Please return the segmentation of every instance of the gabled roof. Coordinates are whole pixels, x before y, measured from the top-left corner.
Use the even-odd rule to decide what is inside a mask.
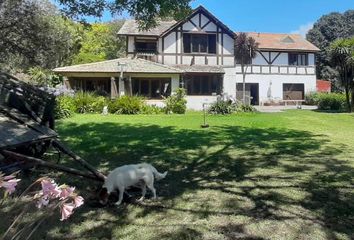
[[[205,8],[204,7],[200,5],[200,6],[193,10],[193,11],[189,16],[182,20],[178,22],[177,22],[172,26],[161,34],[162,37],[175,28],[186,22],[195,16],[196,14],[201,13],[202,13],[213,21],[214,21],[216,25],[218,25],[233,38],[234,38],[234,32],[230,29],[217,18]]]
[[[153,36],[157,37],[165,35],[175,28],[186,22],[195,16],[196,14],[201,13],[210,18],[214,23],[218,25],[234,39],[234,34],[232,30],[231,30],[211,13],[206,9],[202,6],[200,6],[193,10],[193,11],[189,16],[182,20],[177,22],[175,21],[159,21],[156,27],[146,31],[140,31],[137,21],[133,20],[126,20],[122,27],[118,32],[118,35],[147,36]]]
[[[255,39],[259,44],[259,49],[264,50],[276,50],[293,51],[316,52],[321,50],[298,34],[283,34],[267,33],[263,33],[249,32],[247,34]]]
[[[183,71],[177,68],[158,63],[142,59],[121,58],[117,59],[85,64],[76,65],[64,67],[55,68],[53,71],[57,73],[116,73],[120,72],[120,68],[119,68],[118,64],[127,64],[123,72],[130,73],[182,73]]]
[[[168,29],[176,23],[177,22],[173,20],[171,21],[158,21],[158,25],[155,27],[151,29],[144,31],[140,31],[139,28],[138,22],[134,20],[126,20],[121,28],[118,32],[118,35],[130,35],[135,36],[133,35],[140,36],[153,36],[157,37],[159,36]]]

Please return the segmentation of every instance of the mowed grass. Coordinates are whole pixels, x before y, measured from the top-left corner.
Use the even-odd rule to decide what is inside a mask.
[[[241,114],[226,116],[208,116],[207,120],[210,125],[208,129],[199,128],[202,122],[202,113],[194,112],[183,115],[150,115],[124,116],[78,115],[58,123],[57,128],[62,140],[74,151],[105,173],[120,165],[143,162],[151,163],[160,171],[169,170],[167,178],[155,184],[159,200],[153,201],[148,199],[143,203],[125,203],[120,207],[112,206],[98,209],[88,203],[81,208],[66,222],[59,222],[59,215],[50,218],[37,234],[37,238],[56,239],[236,239],[354,239],[354,115],[344,114],[323,113],[301,110],[294,110],[281,113],[271,113]],[[77,186],[85,198],[90,197],[86,187],[97,184],[88,180],[60,174],[57,181]],[[67,160],[64,164],[71,166],[78,166]]]

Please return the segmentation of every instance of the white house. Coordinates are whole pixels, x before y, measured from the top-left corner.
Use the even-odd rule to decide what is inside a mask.
[[[162,97],[170,95],[179,87],[184,87],[187,91],[187,105],[189,109],[201,109],[204,102],[210,103],[216,100],[217,96],[222,94],[234,98],[241,98],[242,92],[242,80],[241,67],[235,62],[234,53],[234,45],[235,33],[204,8],[200,6],[193,11],[190,16],[181,21],[160,21],[158,26],[148,31],[139,31],[136,21],[128,19],[118,33],[118,34],[126,38],[126,58],[117,59],[94,63],[57,68],[53,70],[67,77],[72,88],[90,91],[96,90],[108,92],[113,97],[129,94],[146,96],[148,102],[156,104],[162,104]],[[294,100],[303,100],[306,92],[316,91],[315,53],[320,49],[296,34],[249,33],[259,44],[259,50],[257,55],[247,67],[246,88],[251,104],[258,105],[267,102]]]

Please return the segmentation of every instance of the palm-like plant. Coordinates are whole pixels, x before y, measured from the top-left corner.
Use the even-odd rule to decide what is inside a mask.
[[[354,72],[354,38],[350,39],[340,39],[334,42],[331,46],[331,61],[334,66],[338,70],[339,76],[340,84],[344,87],[346,96],[346,100],[348,109],[348,113],[354,110],[354,84],[353,80]],[[350,90],[352,90],[352,96],[350,101]]]
[[[254,38],[250,37],[245,33],[238,33],[240,34],[236,34],[236,37],[234,45],[234,51],[236,63],[240,64],[243,78],[243,103],[246,104],[245,95],[245,82],[247,71],[247,69],[248,65],[252,63],[252,59],[256,57],[258,48],[259,45]]]

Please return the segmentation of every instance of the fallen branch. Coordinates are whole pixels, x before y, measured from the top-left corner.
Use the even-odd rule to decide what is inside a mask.
[[[56,147],[63,152],[72,158],[76,161],[80,163],[84,167],[91,172],[98,178],[103,181],[104,181],[106,177],[101,173],[96,170],[95,168],[80,157],[66,147],[60,142],[56,140],[55,139],[52,143],[53,146]]]
[[[105,176],[101,174],[103,176],[102,178],[92,174],[77,170],[78,169],[71,168],[48,162],[42,160],[37,158],[28,156],[10,151],[6,150],[2,150],[2,154],[8,157],[10,157],[20,161],[28,161],[36,163],[37,165],[44,166],[50,168],[51,168],[65,172],[75,175],[77,175],[88,178],[98,181],[104,181]]]

